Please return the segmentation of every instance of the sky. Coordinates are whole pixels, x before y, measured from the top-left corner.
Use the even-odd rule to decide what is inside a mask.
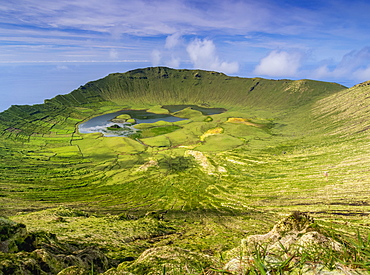
[[[111,73],[122,72],[152,66],[167,66],[173,68],[198,69],[217,71],[233,76],[248,77],[261,77],[271,79],[311,79],[339,83],[348,87],[370,79],[370,1],[365,0],[215,0],[92,0],[0,0],[0,112],[13,105],[38,104],[59,94],[66,94],[90,81],[102,78]]]

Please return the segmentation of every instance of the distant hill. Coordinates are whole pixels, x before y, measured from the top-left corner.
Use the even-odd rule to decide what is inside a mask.
[[[117,105],[138,106],[173,104],[195,104],[205,106],[230,107],[235,106],[267,109],[278,111],[294,108],[311,103],[319,98],[325,97],[345,89],[342,85],[331,83],[309,80],[270,80],[259,78],[249,78],[231,77],[222,73],[198,70],[177,70],[164,67],[151,67],[131,71],[124,73],[117,73],[111,74],[102,79],[90,82],[65,95],[59,95],[51,99],[45,100],[45,103],[31,106],[26,105],[22,106],[15,105],[0,114],[0,132],[5,136],[27,137],[35,133],[39,134],[46,133],[56,124],[65,123],[68,118],[82,119],[89,115],[75,108],[96,108],[106,105]]]
[[[366,81],[350,88],[331,95],[317,102],[313,111],[321,114],[319,117],[321,121],[328,120],[327,127],[331,128],[336,133],[344,134],[345,135],[357,133],[363,133],[368,130],[370,130],[370,123],[369,119],[370,113],[370,81]]]

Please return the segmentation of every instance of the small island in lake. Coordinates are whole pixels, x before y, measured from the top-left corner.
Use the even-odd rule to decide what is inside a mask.
[[[123,129],[122,128],[122,127],[116,124],[113,125],[106,128],[109,130],[114,130],[112,131],[117,130]]]
[[[115,117],[116,118],[111,119],[112,122],[117,123],[124,123],[128,120],[132,118],[131,117],[129,114],[122,114]]]

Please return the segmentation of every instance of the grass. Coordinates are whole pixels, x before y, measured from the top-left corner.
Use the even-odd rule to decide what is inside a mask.
[[[211,135],[204,139],[204,145],[197,147],[197,149],[203,152],[218,152],[227,151],[236,148],[240,146],[244,143],[243,140],[234,137],[229,135],[223,134],[219,134],[215,135]]]
[[[89,83],[69,95],[56,97],[44,105],[28,106],[15,106],[0,114],[2,134],[0,138],[0,213],[17,221],[23,222],[32,230],[48,230],[65,239],[94,243],[104,248],[110,256],[120,259],[131,257],[136,258],[149,247],[171,246],[217,257],[225,251],[237,246],[240,240],[248,235],[266,232],[281,216],[294,211],[307,212],[320,222],[348,237],[351,244],[347,255],[324,256],[347,266],[367,268],[365,264],[368,259],[369,193],[368,122],[368,87],[345,88],[339,85],[306,80],[302,81],[250,79],[231,78],[215,72],[181,71],[158,68],[153,68],[121,74],[113,74],[104,79]],[[95,115],[112,112],[125,108],[149,108],[154,112],[163,112],[161,104],[180,104],[185,103],[227,108],[225,113],[206,116],[197,111],[186,109],[177,114],[190,119],[172,123],[158,122],[151,125],[140,124],[141,133],[133,138],[121,137],[104,137],[100,134],[80,134],[76,132],[77,125]],[[64,216],[56,210],[63,206],[86,212],[87,216]],[[189,150],[201,152],[213,172],[209,174]],[[262,273],[265,257],[261,248],[255,254],[258,272]],[[291,267],[293,260],[281,259],[274,269],[276,273]],[[318,254],[299,255],[302,262],[313,261]],[[145,217],[147,212],[159,213],[164,219]],[[119,215],[134,216],[134,220],[122,220]],[[151,161],[153,165],[144,171],[139,168]],[[221,271],[222,265],[213,268]]]
[[[181,129],[181,127],[176,125],[167,125],[169,126],[164,126],[152,127],[148,129],[145,129],[140,132],[140,137],[142,138],[146,138],[153,137],[170,133],[175,131],[179,129]]]
[[[345,245],[343,251],[333,251],[332,249],[317,245],[293,254],[287,249],[285,254],[281,256],[273,255],[269,254],[265,246],[257,245],[252,252],[245,256],[241,256],[239,265],[244,267],[245,274],[302,274],[312,272],[314,269],[317,272],[339,272],[356,272],[356,274],[367,274],[369,268],[368,264],[370,259],[369,248],[369,241],[364,239],[360,236],[356,239],[346,239]]]
[[[16,219],[19,222],[26,223],[35,230],[39,230],[52,232],[57,235],[60,240],[65,241],[81,243],[86,243],[97,245],[102,248],[109,251],[109,256],[118,259],[133,256],[137,257],[142,250],[139,246],[136,250],[133,246],[134,243],[141,243],[145,244],[150,238],[173,234],[174,230],[167,223],[151,217],[138,217],[131,215],[126,215],[114,216],[110,215],[98,216],[85,212],[63,207],[59,207],[28,214],[19,214]],[[35,221],[31,225],[29,221]]]

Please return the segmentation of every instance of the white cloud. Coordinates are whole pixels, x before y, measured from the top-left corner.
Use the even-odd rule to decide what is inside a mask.
[[[370,47],[365,47],[356,51],[352,51],[344,55],[339,63],[330,66],[327,64],[322,65],[313,72],[312,77],[319,79],[325,79],[329,78],[334,79],[339,79],[343,78],[348,79],[353,79],[359,81],[363,81],[370,80]]]
[[[153,50],[151,54],[152,65],[155,66],[159,65],[161,64],[161,60],[162,56],[160,51],[158,50]]]
[[[172,56],[172,57],[168,62],[167,60],[166,65],[172,68],[179,68],[181,62],[180,58]]]
[[[370,47],[365,47],[359,50],[354,50],[344,55],[341,61],[338,65],[336,69],[336,71],[347,73],[348,71],[352,71],[352,72],[360,68],[362,68],[367,67],[370,63]]]
[[[212,40],[204,39],[205,40],[195,39],[187,46],[187,51],[189,55],[190,59],[193,64],[195,68],[210,70],[220,71],[229,74],[237,72],[239,69],[239,64],[236,62],[223,62],[219,61],[219,57],[218,57],[216,52],[216,48]]]
[[[179,33],[175,33],[169,36],[167,36],[165,43],[165,48],[170,49],[175,47],[180,43],[181,39],[181,34]]]
[[[0,6],[1,35],[0,40],[1,63],[28,61],[41,62],[99,62],[108,58],[108,62],[119,61],[117,56],[138,60],[150,56],[154,65],[164,64],[173,67],[186,66],[188,58],[195,67],[233,73],[238,71],[239,64],[243,64],[243,75],[253,75],[253,69],[260,74],[272,76],[292,76],[309,77],[314,74],[319,77],[344,78],[354,80],[366,77],[370,63],[365,50],[353,52],[336,65],[331,63],[314,65],[315,60],[329,59],[340,60],[344,53],[360,45],[370,45],[368,33],[370,21],[365,10],[369,10],[370,1],[356,1],[350,6],[344,1],[317,1],[314,9],[301,1],[247,0],[226,0],[202,1],[176,0],[60,0],[56,1],[38,0],[13,0],[3,2]],[[302,56],[286,49],[299,49],[303,52],[314,51],[315,55],[307,67],[302,66]],[[257,60],[263,50],[285,49],[281,51],[274,51],[262,60]],[[228,62],[222,59],[227,57],[216,52],[216,46],[226,52],[228,60],[238,62]],[[213,41],[207,39],[188,42],[195,37],[212,37]],[[312,66],[320,67],[312,74]]]
[[[357,79],[361,81],[365,81],[370,80],[370,65],[369,67],[355,71],[355,73],[354,73]]]
[[[313,71],[312,76],[314,78],[321,79],[319,78],[324,78],[330,75],[330,71],[328,67],[328,65],[323,65],[321,66],[315,70]]]
[[[2,8],[8,16],[4,16],[1,21],[5,23],[20,24],[30,24],[39,26],[45,29],[51,28],[60,29],[75,29],[92,31],[104,33],[109,33],[115,38],[119,39],[123,33],[141,36],[147,36],[164,34],[165,35],[181,32],[189,34],[204,30],[222,30],[227,33],[238,34],[243,34],[254,31],[270,31],[277,28],[281,29],[290,23],[285,9],[271,2],[266,5],[265,1],[216,0],[212,3],[200,3],[184,0],[125,0],[123,5],[122,0],[107,0],[103,1],[93,0],[62,0],[58,1],[22,0],[15,0],[2,3]],[[295,30],[299,30],[302,22],[297,19],[293,22],[301,24],[296,24]],[[305,18],[310,14],[309,10],[305,10]],[[292,27],[288,27],[290,33]]]
[[[123,4],[122,0],[107,0],[103,1],[95,0],[61,0],[57,1],[35,0],[14,0],[12,1],[2,1],[0,9],[4,11],[0,17],[1,22],[7,24],[36,26],[46,32],[52,29],[59,29],[72,34],[74,30],[95,32],[109,34],[118,40],[123,33],[138,36],[167,35],[177,33],[201,35],[200,33],[215,31],[235,35],[249,35],[254,32],[265,32],[271,34],[302,34],[317,37],[324,33],[358,37],[366,35],[370,24],[366,13],[361,12],[369,9],[370,4],[365,1],[351,5],[336,3],[339,1],[319,1],[313,10],[297,2],[291,4],[270,0],[253,1],[247,0],[215,0],[211,3],[207,1],[167,0],[125,0]],[[360,17],[362,29],[352,22]]]
[[[274,77],[295,77],[301,64],[302,54],[297,52],[293,52],[289,53],[285,51],[278,51],[274,50],[267,56],[263,58],[257,66],[254,71],[255,74]]]

